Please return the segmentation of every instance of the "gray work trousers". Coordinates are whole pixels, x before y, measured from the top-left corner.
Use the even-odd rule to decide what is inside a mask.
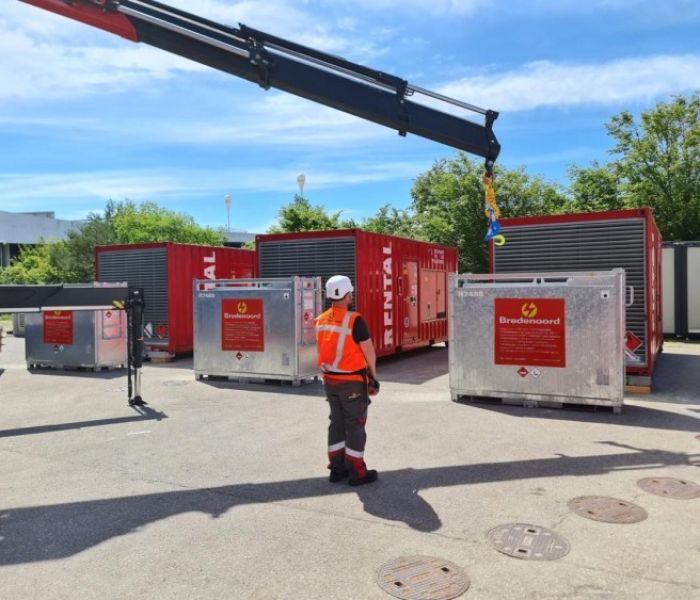
[[[365,426],[370,402],[366,383],[353,381],[335,381],[327,380],[324,384],[326,394],[330,409],[328,435],[328,453],[331,470],[338,471],[348,467],[355,471],[359,477],[364,477],[366,470],[364,455],[366,440]]]

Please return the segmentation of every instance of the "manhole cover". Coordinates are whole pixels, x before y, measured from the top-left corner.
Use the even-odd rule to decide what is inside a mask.
[[[583,496],[572,499],[568,503],[569,508],[579,515],[583,517],[602,522],[629,524],[638,522],[646,519],[648,515],[644,509],[636,504],[615,498],[600,496]]]
[[[406,600],[448,600],[458,597],[469,588],[470,582],[464,570],[453,563],[444,559],[426,556],[409,556],[399,558],[384,564],[380,569],[378,577],[378,583],[383,590],[396,597]]]
[[[677,499],[691,499],[700,498],[700,486],[693,482],[680,479],[665,477],[657,478],[645,478],[638,481],[639,487],[645,491],[657,495]]]
[[[488,533],[488,539],[497,550],[510,556],[527,560],[556,560],[568,554],[570,550],[570,543],[553,531],[539,526],[528,524],[517,523],[504,525],[491,529]]]

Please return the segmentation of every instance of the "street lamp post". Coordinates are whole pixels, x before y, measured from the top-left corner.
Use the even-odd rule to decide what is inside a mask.
[[[230,216],[231,196],[227,193],[224,199],[224,200],[227,211],[227,231],[230,231]]]

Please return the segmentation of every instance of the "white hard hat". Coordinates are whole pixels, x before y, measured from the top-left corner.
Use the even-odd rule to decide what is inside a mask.
[[[335,275],[328,279],[326,283],[326,296],[331,300],[340,300],[347,294],[354,291],[351,281],[347,276],[339,275]]]

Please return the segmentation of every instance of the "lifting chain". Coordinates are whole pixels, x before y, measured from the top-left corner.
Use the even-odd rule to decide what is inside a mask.
[[[485,241],[493,240],[494,244],[498,246],[504,245],[506,241],[504,236],[500,232],[501,227],[498,219],[500,216],[500,210],[496,202],[494,183],[495,178],[492,170],[488,168],[483,177],[483,181],[485,192],[485,200],[484,211],[488,221],[488,229],[485,237]]]

